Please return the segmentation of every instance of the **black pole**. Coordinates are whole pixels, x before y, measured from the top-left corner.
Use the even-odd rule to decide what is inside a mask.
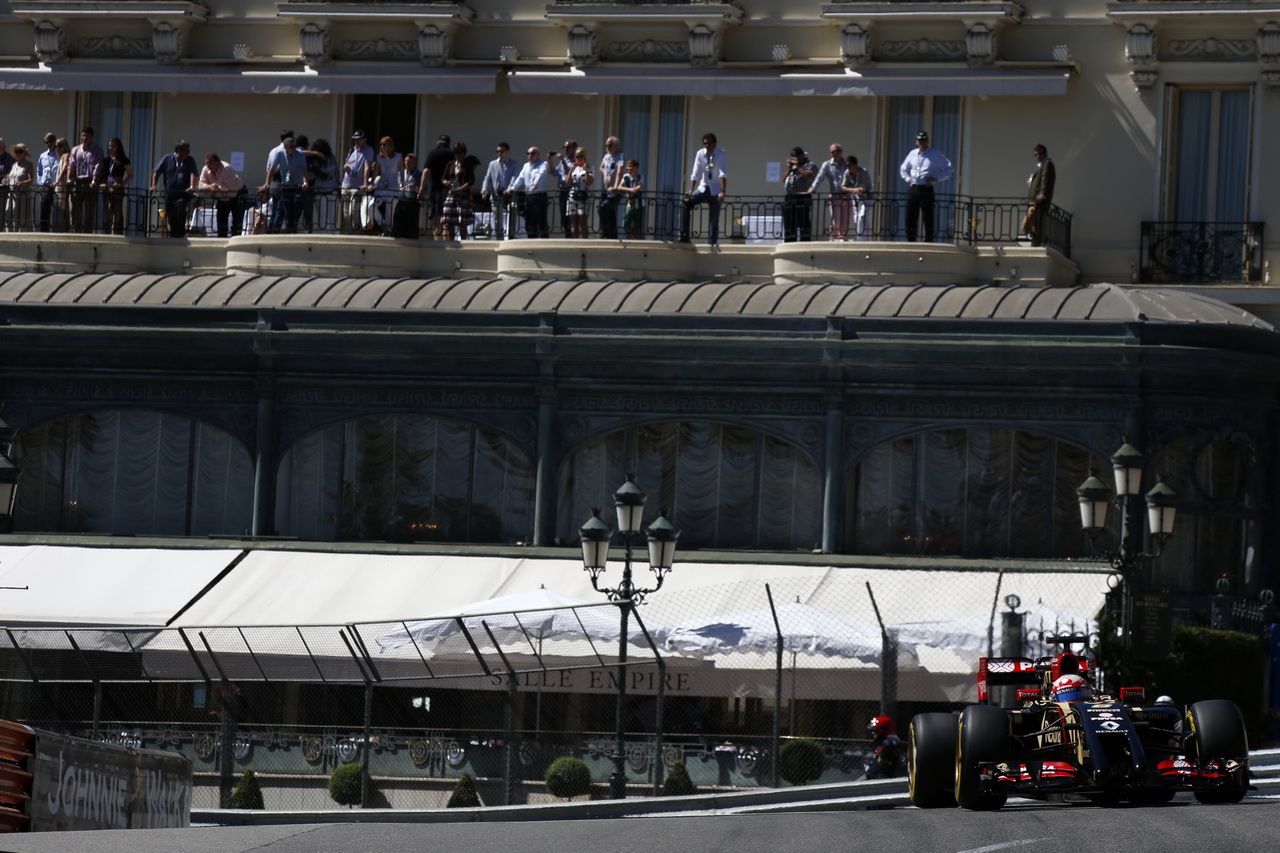
[[[625,754],[624,744],[625,734],[624,717],[626,701],[627,659],[627,639],[630,608],[632,604],[632,533],[623,532],[625,554],[623,576],[618,592],[620,615],[620,632],[617,671],[617,700],[615,712],[615,739],[613,757],[614,770],[610,778],[610,795],[612,799],[624,799],[626,795]]]

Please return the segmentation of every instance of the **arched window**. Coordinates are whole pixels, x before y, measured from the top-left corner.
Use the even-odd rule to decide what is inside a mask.
[[[528,540],[532,536],[533,468],[527,456],[504,437],[469,425],[425,416],[403,415],[364,418],[327,427],[305,435],[283,455],[278,473],[276,523],[280,534],[315,540],[365,540],[509,543]]]
[[[15,530],[142,535],[243,535],[251,527],[253,467],[248,451],[228,433],[187,417],[150,411],[100,411],[56,419],[24,432],[15,447],[17,462],[24,472],[15,515]]]
[[[604,509],[612,516],[612,494],[630,471],[647,494],[646,523],[662,508],[670,508],[672,521],[681,531],[679,548],[735,548],[770,550],[811,549],[821,541],[822,481],[820,471],[797,446],[750,429],[709,422],[670,422],[630,428],[592,440],[575,451],[561,469],[559,487],[560,500],[557,533],[563,541],[577,541],[579,527],[589,517],[592,506]]]
[[[977,427],[941,430],[899,439],[873,448],[860,460],[849,481],[845,551],[863,554],[909,554],[978,557],[1060,557],[1091,554],[1080,524],[1076,489],[1093,468],[1109,470],[1109,465],[1079,448],[1052,438],[1004,428]]]
[[[1258,504],[1250,476],[1249,449],[1224,439],[1182,439],[1172,444],[1157,456],[1150,468],[1150,475],[1161,474],[1177,493],[1179,510],[1174,531],[1160,560],[1160,573],[1173,589],[1204,593],[1213,591],[1218,578],[1226,577],[1232,594],[1249,594],[1259,591],[1261,585],[1261,568],[1257,560],[1260,530]]]

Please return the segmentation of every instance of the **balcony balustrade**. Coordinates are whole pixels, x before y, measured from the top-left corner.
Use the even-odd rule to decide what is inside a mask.
[[[1141,283],[1260,283],[1263,279],[1263,239],[1265,222],[1142,222],[1139,277]]]

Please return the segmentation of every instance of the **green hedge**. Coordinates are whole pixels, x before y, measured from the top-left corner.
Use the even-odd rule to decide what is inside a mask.
[[[1114,687],[1140,686],[1145,688],[1148,702],[1160,695],[1169,695],[1180,707],[1208,699],[1228,699],[1236,703],[1244,716],[1251,743],[1258,743],[1265,733],[1265,716],[1263,708],[1263,675],[1266,664],[1266,650],[1260,638],[1252,634],[1199,627],[1174,626],[1169,658],[1158,662],[1136,662],[1130,666],[1123,683]],[[1122,644],[1101,618],[1098,663],[1108,672],[1120,672],[1123,652]]]

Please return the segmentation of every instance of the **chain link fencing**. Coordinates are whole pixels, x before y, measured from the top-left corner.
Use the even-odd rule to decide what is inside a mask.
[[[974,700],[976,659],[986,654],[1050,654],[1046,637],[1064,633],[1091,634],[1108,586],[1105,571],[1011,572],[835,569],[789,573],[786,567],[752,566],[749,581],[657,592],[627,613],[625,662],[620,662],[621,608],[609,603],[484,611],[481,605],[453,618],[339,625],[152,628],[5,628],[0,635],[0,707],[5,718],[47,730],[133,746],[181,752],[194,762],[196,807],[229,807],[234,786],[252,769],[268,809],[336,809],[325,785],[336,767],[356,761],[367,770],[366,807],[428,808],[444,806],[460,776],[470,774],[485,805],[549,801],[542,779],[550,762],[564,754],[584,759],[599,790],[614,771],[619,673],[626,683],[621,761],[631,795],[656,795],[675,761],[681,761],[700,790],[782,784],[774,758],[791,738],[813,738],[827,756],[817,782],[849,781],[862,775],[868,752],[867,723],[879,713],[894,717],[900,730],[915,712],[957,709]]]

